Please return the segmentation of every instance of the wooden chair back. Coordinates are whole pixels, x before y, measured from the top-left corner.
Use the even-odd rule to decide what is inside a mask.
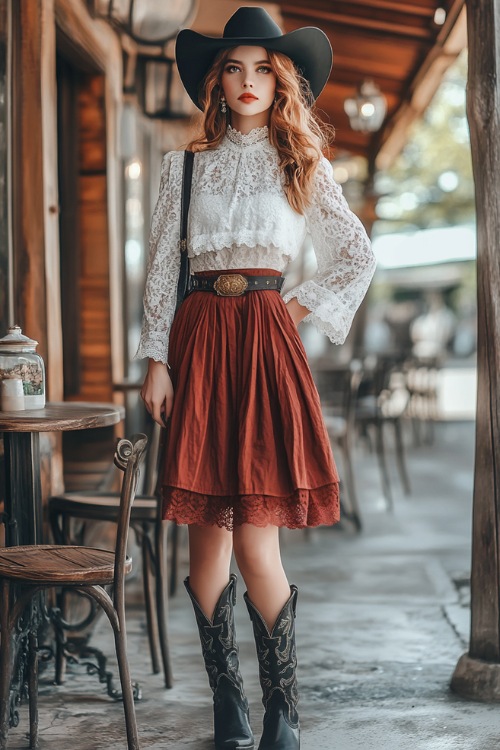
[[[337,365],[323,370],[315,371],[315,379],[321,399],[325,414],[332,414],[345,420],[346,425],[351,425],[354,417],[354,408],[360,383],[362,379],[362,365],[358,360],[354,360],[346,365]]]
[[[120,439],[117,445],[114,458],[115,465],[124,472],[120,496],[120,507],[117,527],[114,574],[115,578],[115,601],[117,596],[123,596],[124,573],[131,509],[135,496],[139,474],[140,463],[146,449],[147,441],[146,435],[139,433],[128,439]]]

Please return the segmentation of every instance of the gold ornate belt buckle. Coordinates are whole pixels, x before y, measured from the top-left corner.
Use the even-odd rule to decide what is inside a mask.
[[[223,274],[218,277],[214,284],[214,289],[219,296],[242,296],[248,287],[248,281],[242,274]]]

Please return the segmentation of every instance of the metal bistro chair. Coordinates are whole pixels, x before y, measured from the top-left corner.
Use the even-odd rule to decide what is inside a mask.
[[[342,456],[342,461],[344,472],[344,480],[347,496],[341,493],[341,517],[350,521],[359,532],[362,527],[362,523],[355,484],[352,456],[352,444],[354,424],[354,410],[359,386],[362,376],[362,370],[360,361],[355,360],[345,366],[329,366],[325,369],[315,370],[314,375],[321,399],[324,420],[331,443],[340,449]]]
[[[166,688],[171,688],[173,683],[168,637],[168,594],[166,582],[166,540],[167,524],[161,519],[161,500],[159,496],[157,462],[159,444],[161,439],[159,426],[155,425],[153,431],[147,457],[146,482],[143,494],[138,494],[131,512],[130,524],[134,531],[142,551],[142,570],[146,620],[153,672],[157,674],[161,671],[159,651],[160,650]],[[72,543],[70,524],[71,520],[82,520],[82,527],[77,538],[84,538],[86,522],[117,522],[120,499],[118,493],[88,490],[79,492],[71,491],[51,498],[49,502],[49,518],[55,541],[60,544]],[[62,684],[64,675],[66,647],[63,629],[56,633],[56,683]],[[61,608],[64,612],[64,591],[61,595]]]
[[[124,577],[131,570],[132,561],[126,554],[126,550],[131,510],[135,495],[140,463],[147,444],[146,436],[138,433],[131,440],[120,439],[115,452],[115,463],[124,473],[120,497],[120,505],[115,552],[83,546],[53,545],[40,545],[9,547],[0,550],[1,611],[0,618],[1,633],[0,654],[0,750],[6,750],[9,726],[10,690],[14,658],[14,641],[16,628],[24,612],[36,594],[47,588],[72,587],[97,602],[105,612],[113,628],[122,692],[126,725],[128,750],[139,750],[134,702],[126,649],[126,627],[124,597]],[[29,633],[29,676],[28,680],[30,731],[30,748],[37,748],[38,722],[38,678],[37,631]],[[108,584],[113,586],[112,599],[105,589]],[[13,597],[13,587],[20,592],[17,598]]]
[[[441,365],[439,357],[420,357],[412,356],[404,362],[404,370],[409,397],[407,414],[412,424],[415,447],[422,444],[431,445],[434,441],[434,427],[439,417],[438,400],[438,373]]]
[[[393,510],[393,500],[386,458],[384,435],[384,426],[392,425],[394,433],[396,452],[396,464],[405,494],[410,495],[410,482],[406,466],[402,428],[402,421],[407,409],[410,396],[406,385],[400,357],[380,356],[371,363],[365,361],[365,369],[355,409],[355,421],[362,437],[369,438],[368,431],[371,426],[375,430],[376,450],[381,476],[383,493],[389,510]]]

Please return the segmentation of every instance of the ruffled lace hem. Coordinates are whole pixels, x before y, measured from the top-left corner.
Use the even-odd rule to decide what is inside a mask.
[[[324,320],[313,313],[311,313],[303,319],[303,322],[308,322],[315,326],[316,329],[321,333],[327,336],[332,343],[337,345],[341,345],[345,342],[347,335],[343,330],[341,331],[330,322]]]
[[[333,344],[343,344],[347,336],[351,325],[353,313],[349,313],[341,308],[341,302],[335,299],[333,295],[331,304],[326,304],[318,300],[318,296],[315,292],[314,288],[311,288],[310,282],[305,282],[304,284],[293,289],[286,293],[283,298],[285,303],[294,298],[302,305],[312,311],[303,319],[303,322],[311,322],[319,331],[327,336]]]
[[[260,494],[256,495],[216,496],[201,494],[176,487],[164,486],[162,491],[163,497],[163,519],[174,521],[178,524],[194,524],[202,526],[216,526],[230,530],[246,522],[259,527],[270,525],[295,529],[323,525],[333,525],[338,522],[340,517],[339,483],[332,483],[319,488],[309,489],[297,489],[286,498]]]
[[[167,345],[149,341],[141,341],[137,350],[133,358],[135,360],[137,359],[150,358],[156,361],[162,362],[164,364],[168,364],[168,343]]]
[[[189,246],[189,257],[197,256],[207,252],[215,252],[226,249],[231,249],[245,246],[251,249],[256,248],[266,248],[268,252],[273,249],[287,259],[291,257],[290,252],[280,249],[287,246],[284,229],[280,228],[273,237],[268,226],[258,231],[254,229],[249,230],[229,231],[219,233],[213,232],[209,234],[199,234],[190,237]],[[249,265],[255,267],[258,260],[258,253],[256,258],[249,258]],[[289,238],[295,241],[295,234]]]

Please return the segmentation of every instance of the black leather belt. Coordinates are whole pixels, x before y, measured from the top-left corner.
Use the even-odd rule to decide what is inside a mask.
[[[281,291],[284,281],[284,276],[249,276],[237,273],[228,273],[217,276],[211,276],[193,275],[191,278],[190,291],[208,291],[213,292],[220,296],[241,296],[246,293],[252,291],[272,290]]]

